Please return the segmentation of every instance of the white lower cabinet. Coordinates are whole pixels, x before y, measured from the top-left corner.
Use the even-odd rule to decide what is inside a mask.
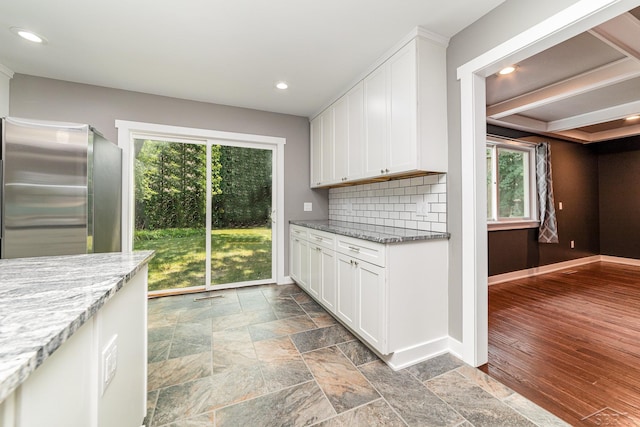
[[[337,304],[335,314],[349,327],[355,328],[356,322],[357,295],[356,286],[356,270],[353,264],[353,259],[349,256],[338,253],[336,254],[337,266]]]
[[[335,251],[329,249],[323,248],[321,252],[321,260],[322,264],[321,269],[322,275],[320,291],[320,296],[322,304],[331,311],[335,311],[335,309],[337,298],[336,267],[336,255]]]
[[[447,240],[427,240],[388,244],[383,244],[308,229],[308,233],[299,232],[291,237],[291,277],[313,298],[331,314],[380,355],[385,362],[394,369],[400,369],[447,351],[449,343],[448,332],[448,244]],[[306,259],[308,270],[303,268]]]
[[[322,247],[314,244],[309,244],[309,275],[308,290],[315,298],[319,298],[322,281],[322,277],[323,273],[322,268],[323,261],[322,252]]]
[[[306,290],[308,289],[309,273],[309,265],[308,261],[309,253],[308,249],[307,232],[304,228],[300,227],[291,226],[290,235],[290,275],[293,280]]]
[[[356,299],[359,305],[356,311],[358,314],[356,325],[357,332],[378,350],[384,354],[387,353],[385,325],[386,327],[386,318],[387,311],[385,305],[386,299],[385,274],[385,269],[381,267],[362,261],[355,261],[356,277],[356,290],[357,294]]]

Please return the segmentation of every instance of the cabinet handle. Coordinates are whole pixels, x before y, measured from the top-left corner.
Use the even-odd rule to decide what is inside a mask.
[[[301,240],[297,239],[294,239],[294,241],[298,242]]]
[[[353,266],[354,261],[352,260],[350,260],[350,264]]]
[[[316,236],[315,239],[319,241],[323,241],[323,238],[321,237]]]
[[[317,250],[315,251],[319,251],[323,250],[319,247],[314,248]]]
[[[382,170],[379,172],[384,173],[384,169],[380,169]]]
[[[355,266],[357,267],[359,264],[357,261],[354,261]]]
[[[384,172],[389,173],[389,169],[388,168],[384,170],[386,171]]]
[[[349,249],[352,251],[360,253],[358,252],[360,252],[360,248],[351,246],[348,246],[348,250]]]

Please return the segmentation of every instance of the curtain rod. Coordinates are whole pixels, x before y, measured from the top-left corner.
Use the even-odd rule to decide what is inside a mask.
[[[536,146],[540,144],[536,142],[534,142],[526,141],[518,139],[503,136],[495,134],[487,133],[486,135],[490,137],[493,137],[499,139],[511,141],[523,144],[531,145]]]

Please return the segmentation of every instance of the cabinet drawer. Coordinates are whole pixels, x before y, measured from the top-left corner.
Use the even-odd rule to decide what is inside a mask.
[[[309,229],[308,234],[308,238],[309,242],[328,249],[335,250],[335,235],[330,233]]]
[[[385,266],[386,254],[385,245],[364,240],[340,236],[337,239],[336,250],[339,252],[352,257],[383,267]]]
[[[291,237],[295,237],[301,239],[308,240],[308,229],[307,228],[295,225],[290,225],[290,235]]]

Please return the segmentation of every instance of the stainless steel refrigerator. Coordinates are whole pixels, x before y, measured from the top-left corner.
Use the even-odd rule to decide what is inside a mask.
[[[2,168],[0,258],[11,258],[76,254],[121,251],[121,186],[122,150],[88,125],[6,117],[2,119],[2,143],[1,164]]]

